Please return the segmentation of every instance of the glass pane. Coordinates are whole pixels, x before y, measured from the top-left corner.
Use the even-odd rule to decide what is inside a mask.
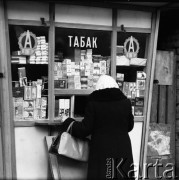
[[[147,36],[146,34],[138,33],[128,33],[118,32],[117,41],[117,46],[116,67],[116,79],[121,89],[126,96],[131,99],[132,107],[133,112],[134,116],[140,117],[143,116],[144,102],[145,87],[146,77],[146,73],[145,73],[147,61],[146,56],[146,42]]]
[[[102,74],[110,74],[111,48],[111,32],[95,30],[72,29],[68,28],[62,28],[56,27],[55,32],[55,51],[54,74],[54,85],[57,93],[61,95],[62,89],[67,91],[63,94],[72,95],[78,94],[78,96],[83,95],[87,95],[93,91],[96,85],[97,81]],[[76,102],[79,98],[75,96],[74,104],[70,102],[74,108],[71,114],[74,117],[79,117],[83,116],[84,112],[85,102],[85,96],[82,96],[81,100],[81,104]],[[60,114],[61,110],[59,103],[60,103],[59,99],[56,97],[55,109],[56,109],[55,117],[57,118],[63,114]],[[62,107],[65,106],[61,103]],[[81,106],[83,107],[80,111]]]
[[[14,120],[42,120],[48,119],[47,109],[48,93],[48,27],[24,26],[9,25],[10,44],[11,56],[11,63],[12,83],[12,87],[14,107]]]

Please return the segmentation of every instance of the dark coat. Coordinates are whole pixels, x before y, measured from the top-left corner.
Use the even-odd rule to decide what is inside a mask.
[[[72,135],[79,138],[83,138],[91,134],[90,151],[88,165],[88,179],[103,179],[110,178],[110,176],[116,177],[120,179],[127,176],[128,172],[132,172],[134,168],[130,167],[133,162],[133,159],[130,139],[128,133],[133,129],[134,123],[131,106],[131,103],[118,88],[109,88],[108,89],[98,90],[93,92],[89,97],[89,101],[86,108],[85,115],[84,119],[80,122],[74,122],[72,129]],[[73,120],[71,117],[64,121],[64,125],[68,126]],[[116,168],[121,161],[121,165]]]

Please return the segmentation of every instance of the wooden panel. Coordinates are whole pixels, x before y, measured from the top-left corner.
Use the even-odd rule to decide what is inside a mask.
[[[157,51],[156,61],[155,72],[155,80],[157,80],[160,82],[157,84],[162,85],[172,85],[173,81],[173,52],[165,51]]]
[[[3,176],[3,163],[2,150],[2,138],[1,134],[2,130],[1,132],[1,125],[0,128],[0,179],[4,179]],[[1,122],[1,118],[0,120]]]
[[[179,62],[176,62],[176,75],[179,75]]]
[[[174,57],[171,59],[173,62],[173,84],[171,86],[167,86],[167,105],[166,110],[167,112],[166,123],[171,125],[171,140],[170,144],[171,150],[171,156],[175,162],[175,129],[176,113],[176,60],[174,56],[174,52],[171,52],[171,57]]]
[[[156,122],[155,123],[157,122],[158,112],[157,114],[158,110],[158,86],[159,85],[155,84],[154,83],[153,88],[152,100],[151,113],[150,122],[152,123]]]
[[[179,103],[179,89],[177,89],[176,92],[176,103]]]
[[[16,127],[15,130],[15,134],[16,142],[15,147],[16,145],[16,157],[17,175],[17,179],[47,179],[48,166],[48,162],[47,155],[45,149],[44,137],[48,135],[48,128],[42,127],[44,128],[30,127]]]
[[[159,85],[159,102],[158,117],[158,123],[166,123],[166,86],[161,85],[160,87]]]
[[[149,42],[149,51],[147,59],[148,59],[147,67],[146,72],[147,72],[146,87],[145,104],[144,109],[145,117],[143,130],[142,141],[142,146],[140,162],[141,168],[142,170],[144,164],[147,163],[147,148],[148,138],[150,119],[151,111],[152,99],[153,87],[154,73],[155,67],[156,53],[157,47],[158,33],[160,17],[160,11],[156,11],[158,12],[154,12],[152,16],[152,31]]]
[[[179,75],[177,75],[176,78],[176,89],[179,89]]]
[[[9,1],[11,0],[7,1],[7,7],[8,19],[13,19],[30,20],[37,20],[39,21],[41,17],[48,21],[49,19],[49,7],[48,3],[39,2],[35,2],[31,1],[32,2],[28,3],[25,1]]]
[[[152,13],[150,12],[137,11],[123,10],[118,10],[117,22],[117,26],[120,27],[122,25],[124,25],[124,27],[143,28],[146,28],[151,29],[151,25]]]
[[[68,5],[60,4],[56,4],[55,9],[55,21],[58,22],[74,23],[81,24],[88,24],[99,25],[112,26],[112,9],[102,8],[94,7],[82,6]]]
[[[55,27],[68,28],[84,29],[96,30],[111,31],[112,31],[112,27],[111,26],[97,25],[82,24],[72,23],[66,23],[56,22],[55,25]]]
[[[115,80],[116,78],[116,55],[117,39],[117,10],[115,9],[113,9],[112,14],[113,12],[112,17],[113,17],[112,24],[113,30],[111,34],[111,75]]]
[[[7,16],[5,6],[5,2],[4,0],[0,0],[0,40],[0,72],[1,72],[5,75],[4,77],[0,79],[0,93],[1,99],[0,97],[1,102],[0,102],[2,106],[1,107],[2,112],[1,116],[2,124],[1,122],[2,134],[1,132],[2,138],[3,158],[3,162],[4,172],[3,170],[4,175],[4,179],[16,179],[16,170],[15,153],[14,138],[13,117],[13,113],[12,108],[13,110],[12,101],[12,93],[11,76],[10,67],[11,69],[9,58],[10,60],[10,53],[9,36],[7,20]]]
[[[8,24],[13,25],[20,25],[35,26],[45,26],[41,24],[43,23],[39,20],[40,21],[26,20],[19,20],[9,19],[8,22]],[[49,22],[47,20],[46,22],[46,26],[49,26]]]
[[[54,71],[54,64],[55,46],[55,26],[54,22],[55,6],[54,4],[50,4],[49,12],[50,20],[49,38],[49,57],[48,74],[48,105],[49,103],[48,110],[48,116],[50,120],[54,120],[54,114],[55,104],[54,87],[54,76],[52,75]]]

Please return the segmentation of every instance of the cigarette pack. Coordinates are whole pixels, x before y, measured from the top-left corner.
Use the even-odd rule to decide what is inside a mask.
[[[65,108],[65,116],[68,117],[70,116],[70,99],[66,99],[64,100]]]
[[[124,81],[124,74],[120,73],[117,73],[116,79],[120,81]]]
[[[138,106],[143,107],[144,105],[144,98],[140,97],[136,97],[135,100],[135,106]]]
[[[46,114],[47,116],[46,111],[46,109],[42,109],[40,110],[41,112],[41,119],[46,119]]]
[[[42,86],[38,84],[37,84],[36,89],[37,91],[36,90],[37,93],[36,96],[37,98],[41,98]],[[38,82],[37,82],[38,83]]]
[[[136,93],[136,97],[144,97],[145,91],[146,90],[138,90],[137,88]]]
[[[32,100],[27,100],[29,101],[24,100],[23,102],[23,106],[24,110],[33,110],[34,108],[34,101]]]
[[[34,119],[36,120],[40,120],[41,118],[41,109],[34,109]]]
[[[145,80],[138,80],[137,78],[136,85],[136,89],[143,90],[145,90]]]
[[[75,83],[74,85],[75,89],[81,89],[81,83]]]
[[[63,117],[64,116],[65,108],[65,99],[59,99],[59,117]]]
[[[18,74],[19,78],[20,78],[26,77],[26,71],[25,67],[22,67],[18,68]]]
[[[36,98],[35,102],[34,105],[35,103],[34,108],[36,109],[40,108],[39,109],[41,108],[41,98]]]
[[[143,116],[143,107],[134,106],[134,116]]]
[[[129,92],[129,82],[123,82],[123,92],[128,98]]]
[[[32,86],[31,89],[31,97],[32,99],[36,99],[37,95],[37,87],[36,86]]]
[[[146,79],[146,73],[142,71],[137,71],[137,79]]]
[[[22,120],[23,118],[23,98],[13,98],[14,106],[14,119],[17,120]]]
[[[32,86],[24,86],[24,100],[32,100]]]
[[[41,100],[41,109],[46,109],[47,107],[47,97],[42,97]]]
[[[24,109],[23,114],[24,119],[31,120],[33,119],[34,115],[34,110],[25,110]]]

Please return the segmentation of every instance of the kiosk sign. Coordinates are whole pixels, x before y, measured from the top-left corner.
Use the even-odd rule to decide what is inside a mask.
[[[18,43],[19,45],[20,51],[21,49],[21,54],[24,55],[30,55],[34,54],[35,50],[37,46],[37,39],[35,35],[36,34],[34,34],[28,30],[26,31],[20,35]]]
[[[125,40],[124,45],[124,52],[126,57],[130,59],[132,58],[136,58],[139,51],[139,44],[137,39],[136,39],[132,36],[130,37],[129,38]]]

